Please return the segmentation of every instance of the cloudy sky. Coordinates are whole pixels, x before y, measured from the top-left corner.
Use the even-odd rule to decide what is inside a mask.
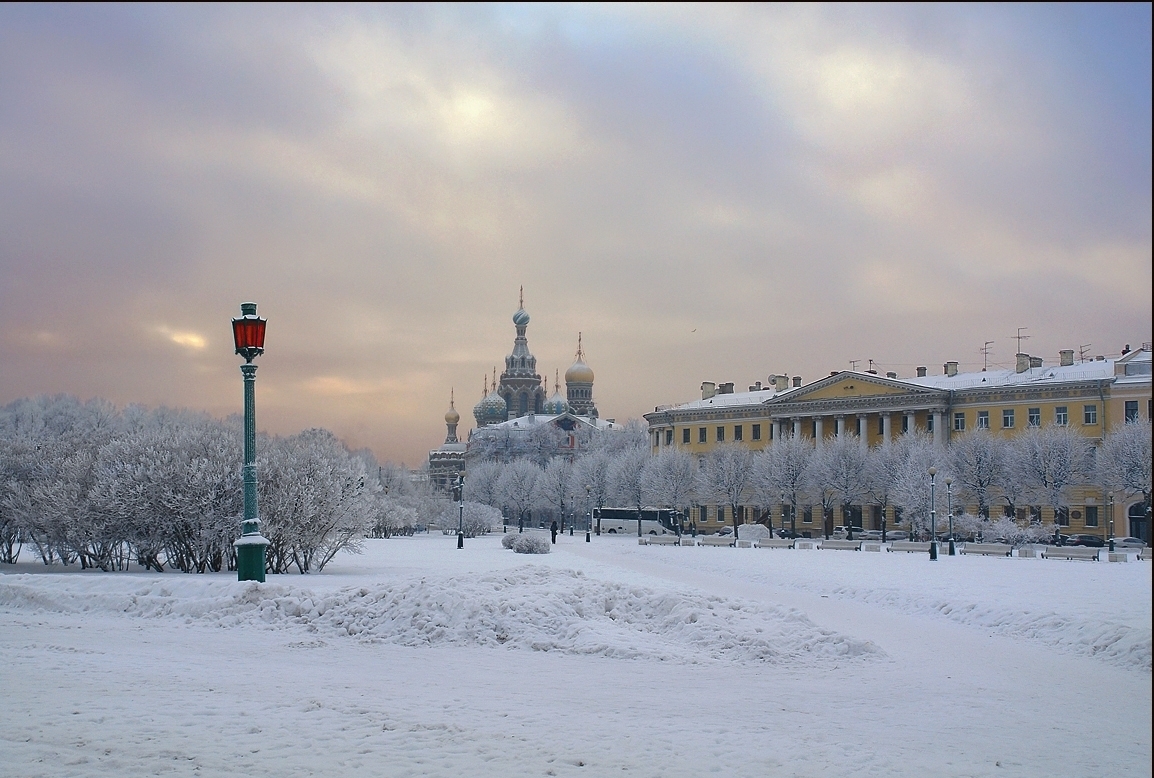
[[[542,373],[565,372],[582,330],[602,416],[625,419],[696,395],[703,379],[748,384],[781,371],[810,380],[859,360],[903,375],[950,360],[981,369],[983,342],[992,341],[991,364],[1012,365],[1017,328],[1027,327],[1024,349],[1051,362],[1064,347],[1108,355],[1151,338],[1151,6],[649,7],[594,6],[186,7],[0,6],[0,402],[43,392],[196,408],[223,415],[240,410],[241,383],[228,326],[241,301],[256,300],[270,324],[258,382],[258,424],[275,433],[322,425],[383,458],[417,464],[441,439],[451,386],[467,422],[487,372],[511,349],[519,286],[532,317],[528,336]]]

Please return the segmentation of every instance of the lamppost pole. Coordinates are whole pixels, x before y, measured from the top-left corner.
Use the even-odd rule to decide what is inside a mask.
[[[931,535],[929,551],[929,557],[931,561],[937,561],[936,521],[935,482],[936,472],[936,468],[932,467],[928,471],[931,478],[931,504],[930,508],[931,524]]]
[[[456,487],[457,497],[459,504],[459,521],[457,543],[457,549],[463,549],[464,545],[463,526],[463,488],[464,474],[458,474]]]
[[[585,542],[591,542],[590,536],[592,527],[593,513],[593,507],[590,498],[591,490],[590,486],[586,486],[587,500],[589,507],[589,519],[587,525]]]
[[[954,516],[952,510],[952,477],[947,476],[945,480],[947,488],[947,501],[949,524],[949,536],[948,556],[955,556],[956,554],[953,524],[954,522]]]
[[[257,304],[249,302],[241,304],[241,317],[232,320],[235,351],[247,361],[240,367],[244,383],[244,441],[243,488],[244,514],[242,524],[242,535],[234,544],[237,554],[238,581],[265,582],[266,552],[269,541],[260,534],[260,521],[258,511],[256,469],[255,378],[257,367],[251,360],[263,353],[266,320],[257,317]]]
[[[1114,501],[1112,495],[1107,498],[1108,525],[1109,539],[1109,552],[1115,552],[1114,533]]]

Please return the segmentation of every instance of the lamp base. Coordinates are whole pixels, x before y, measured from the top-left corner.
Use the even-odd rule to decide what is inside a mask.
[[[250,581],[265,582],[266,558],[266,551],[269,541],[260,535],[244,535],[234,543],[237,553],[237,565],[238,581]]]

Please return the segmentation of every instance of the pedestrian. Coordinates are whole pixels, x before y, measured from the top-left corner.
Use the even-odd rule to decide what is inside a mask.
[[[518,521],[518,531],[519,533],[523,533],[523,518],[519,518]]]
[[[550,528],[551,532],[551,540],[552,544],[556,544],[556,542],[558,531],[558,524],[555,519],[552,523]]]

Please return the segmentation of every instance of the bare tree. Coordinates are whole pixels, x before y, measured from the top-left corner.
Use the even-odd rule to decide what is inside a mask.
[[[1086,437],[1064,424],[1030,428],[1014,439],[1010,448],[1009,469],[1015,472],[1031,497],[1051,507],[1056,517],[1068,508],[1070,488],[1085,482],[1091,470],[1090,445]]]
[[[530,517],[532,509],[538,501],[538,482],[542,469],[530,461],[521,459],[510,463],[504,467],[499,483],[499,489],[503,497],[503,501],[511,510],[518,522],[522,522]]]
[[[597,534],[600,534],[599,511],[608,504],[611,494],[611,485],[610,472],[613,458],[607,451],[597,450],[588,453],[576,462],[576,492],[583,501],[586,510],[592,512],[595,508],[598,512]]]
[[[1152,458],[1151,425],[1150,420],[1136,420],[1117,427],[1104,438],[1097,452],[1097,474],[1108,489],[1130,495],[1141,495],[1148,511],[1151,497],[1151,468]]]
[[[609,479],[612,486],[612,493],[621,503],[636,508],[638,536],[642,536],[642,510],[645,502],[646,492],[644,475],[646,466],[652,457],[646,447],[636,446],[617,453],[613,458]]]
[[[751,476],[755,491],[764,500],[776,500],[789,508],[791,532],[796,533],[796,516],[798,504],[805,496],[809,480],[809,471],[815,449],[810,442],[800,438],[786,437],[778,441],[753,457],[751,465]]]
[[[841,506],[843,526],[850,528],[850,537],[852,540],[852,506],[865,500],[870,493],[870,486],[867,453],[857,438],[841,435],[815,451],[812,468],[814,476]]]
[[[731,511],[731,518],[735,540],[739,537],[737,512],[750,481],[752,456],[750,451],[743,446],[733,443],[721,444],[706,455],[704,466],[699,472],[699,492],[709,498],[728,505]]]
[[[564,532],[567,509],[571,510],[574,502],[574,490],[576,486],[574,467],[567,459],[559,457],[548,461],[539,477],[538,490],[540,501],[550,509],[556,511],[560,516],[560,529]]]
[[[990,507],[997,485],[1005,476],[1008,446],[1003,439],[995,436],[986,429],[976,429],[965,434],[953,441],[949,449],[949,467],[957,481],[961,501],[970,500],[978,505],[978,515],[990,519]]]
[[[504,467],[497,462],[487,461],[474,464],[468,468],[468,476],[465,480],[464,489],[464,497],[468,500],[488,505],[499,510],[503,505],[502,496],[499,486],[499,481]]]
[[[697,472],[696,461],[692,455],[679,449],[667,447],[655,456],[650,458],[643,475],[647,501],[657,505],[679,511],[690,504]]]
[[[890,444],[897,447],[892,496],[894,504],[902,510],[903,522],[908,525],[912,536],[924,535],[930,529],[931,509],[931,491],[935,491],[933,509],[940,510],[946,502],[944,479],[943,453],[940,447],[935,446],[928,434],[906,433]],[[938,475],[939,488],[931,490],[930,467],[943,470]]]

